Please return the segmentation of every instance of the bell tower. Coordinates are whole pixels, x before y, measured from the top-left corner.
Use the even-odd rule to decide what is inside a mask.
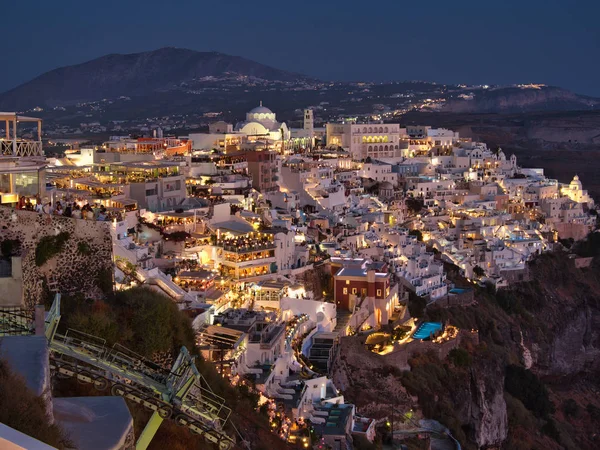
[[[304,112],[304,130],[310,135],[308,136],[312,138],[313,134],[314,123],[313,110],[309,109],[305,109]]]

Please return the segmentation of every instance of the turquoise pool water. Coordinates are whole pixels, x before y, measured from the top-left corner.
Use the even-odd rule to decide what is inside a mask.
[[[413,339],[420,339],[422,340],[427,339],[433,334],[442,329],[443,325],[439,322],[423,322],[418,328],[413,335]]]
[[[468,291],[466,290],[468,289],[459,288],[454,288],[450,290],[449,293],[456,294],[461,294]]]

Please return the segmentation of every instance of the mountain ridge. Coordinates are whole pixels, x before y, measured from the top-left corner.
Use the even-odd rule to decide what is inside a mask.
[[[81,63],[57,68],[44,73],[18,86],[0,94],[0,104],[2,108],[20,110],[35,107],[61,106],[123,96],[139,96],[150,95],[154,92],[168,90],[192,82],[198,78],[231,76],[245,77],[272,82],[294,82],[314,79],[307,76],[274,68],[242,57],[229,55],[214,51],[204,52],[172,47],[164,47],[159,49],[145,52],[123,54],[112,53]]]
[[[321,109],[329,115],[321,120],[337,120],[345,114],[369,116],[375,112],[416,110],[464,114],[591,110],[600,108],[600,99],[579,95],[560,87],[541,85],[479,86],[400,81],[386,83],[326,81],[298,73],[282,70],[241,57],[214,51],[204,52],[174,47],[164,47],[156,50],[134,53],[111,53],[82,63],[56,68],[5,92],[0,95],[0,110],[29,111],[40,106],[45,119],[92,117],[96,120],[121,119],[216,112],[238,116],[250,105],[263,99],[289,119],[299,106]],[[134,100],[124,105],[122,100]],[[61,113],[63,107],[70,109]]]

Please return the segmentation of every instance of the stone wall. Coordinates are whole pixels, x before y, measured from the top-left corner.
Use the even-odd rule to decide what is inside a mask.
[[[0,207],[0,241],[7,239],[18,239],[21,244],[23,291],[24,305],[30,307],[44,302],[47,288],[66,294],[72,292],[80,292],[88,298],[97,298],[103,296],[105,291],[111,289],[113,268],[111,235],[109,222],[89,221],[49,215],[3,207]],[[56,235],[62,232],[69,232],[69,237],[61,252],[38,267],[35,260],[36,249],[42,237]],[[87,243],[85,251],[81,252],[80,243]]]
[[[446,295],[435,300],[436,301],[427,307],[434,307],[447,308],[457,306],[468,306],[474,304],[474,289],[469,289],[464,292],[460,293],[447,293]]]
[[[589,268],[590,267],[593,260],[593,257],[577,257],[573,259],[575,267],[579,269],[585,268]]]
[[[0,277],[0,306],[19,306],[23,305],[23,287],[22,264],[21,256],[13,256],[10,262],[11,272],[11,276]]]
[[[526,266],[522,269],[506,270],[500,270],[500,275],[510,284],[530,281],[531,279],[528,266]]]

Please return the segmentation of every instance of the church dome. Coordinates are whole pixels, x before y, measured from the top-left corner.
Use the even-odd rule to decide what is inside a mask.
[[[262,101],[260,105],[261,106],[258,106],[249,111],[250,114],[262,113],[263,114],[273,114],[273,113],[269,108],[262,106]]]

